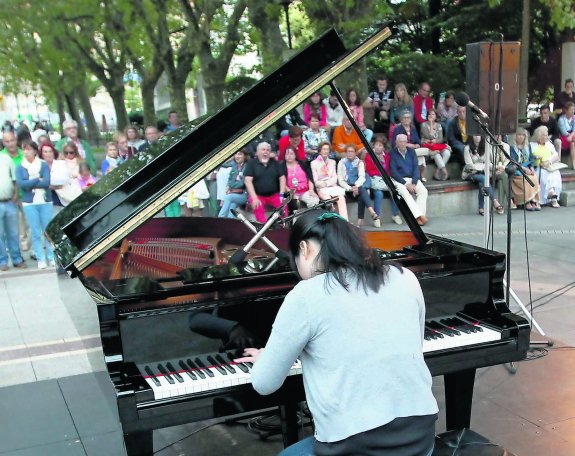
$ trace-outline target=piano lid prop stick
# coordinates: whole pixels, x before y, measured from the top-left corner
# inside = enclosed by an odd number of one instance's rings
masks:
[[[272,214],[268,219],[261,229],[255,233],[254,237],[241,249],[236,250],[229,260],[229,263],[236,264],[244,260],[249,251],[257,241],[261,239],[264,235],[267,230],[271,227],[280,216],[279,210],[275,210]],[[283,205],[279,208],[283,210]]]
[[[277,257],[285,257],[288,255],[284,251],[280,250],[276,245],[265,236],[262,236],[261,240],[268,246]],[[237,218],[245,225],[254,233],[258,233],[257,229],[244,215],[234,209],[231,209],[232,214]]]

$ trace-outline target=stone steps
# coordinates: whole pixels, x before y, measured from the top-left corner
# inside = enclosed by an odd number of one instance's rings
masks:
[[[447,163],[451,178],[447,181],[435,181],[428,177],[425,185],[428,189],[427,214],[429,218],[442,216],[463,215],[477,214],[478,200],[478,187],[472,182],[460,180],[460,165],[456,163]],[[575,206],[575,169],[565,169],[561,172],[563,179],[563,189],[560,202],[561,206]],[[383,203],[381,219],[383,223],[392,223],[390,198],[386,196]],[[348,202],[348,214],[352,222],[357,219],[357,202]],[[435,165],[428,163],[425,175],[432,176],[435,170]],[[366,225],[370,223],[366,213]]]

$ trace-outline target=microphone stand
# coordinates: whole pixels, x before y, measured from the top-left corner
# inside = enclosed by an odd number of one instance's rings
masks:
[[[535,187],[534,183],[525,172],[520,164],[514,160],[490,130],[487,121],[482,121],[478,115],[474,114],[473,118],[486,135],[492,140],[492,145],[497,146],[509,161],[506,171],[508,175],[507,202],[506,200],[507,210],[507,227],[506,250],[506,266],[507,278],[503,280],[506,288],[506,305],[509,309],[509,300],[511,295],[521,309],[529,321],[543,337],[545,333],[519,298],[510,287],[511,273],[511,228],[512,224],[511,207],[511,177],[518,170],[525,180],[531,187]],[[533,341],[529,345],[540,345],[553,346],[553,341]],[[509,371],[514,374],[517,369],[514,362],[511,361]],[[488,248],[487,243],[487,236],[486,238],[485,247]],[[486,174],[486,182],[488,182],[488,174]],[[486,163],[486,172],[488,167]]]

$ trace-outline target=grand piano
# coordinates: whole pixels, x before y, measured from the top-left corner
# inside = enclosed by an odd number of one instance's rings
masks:
[[[296,404],[305,399],[300,366],[295,364],[281,390],[269,396],[259,396],[250,386],[250,365],[233,363],[234,354],[247,343],[264,346],[282,299],[298,280],[281,254],[287,247],[290,226],[276,225],[266,232],[267,242],[260,240],[237,262],[231,257],[251,240],[255,234],[240,220],[203,217],[161,218],[162,208],[211,172],[317,90],[326,85],[385,40],[391,32],[385,28],[349,51],[332,29],[226,107],[198,125],[185,125],[109,174],[55,217],[46,230],[59,260],[72,277],[78,277],[97,306],[105,362],[114,387],[128,456],[153,454],[153,430],[216,417],[225,417],[277,407],[281,416],[284,441],[287,445],[298,439],[295,423]],[[445,384],[447,430],[470,426],[475,369],[525,358],[530,329],[526,320],[512,313],[505,304],[503,282],[506,258],[503,254],[424,233],[398,195],[392,193],[410,230],[365,232],[368,243],[385,259],[399,263],[415,272],[421,284],[426,302],[425,360],[434,376],[443,375]],[[380,169],[385,180],[393,187],[389,177]]]

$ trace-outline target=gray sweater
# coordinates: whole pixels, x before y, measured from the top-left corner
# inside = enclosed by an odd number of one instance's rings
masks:
[[[302,361],[304,383],[308,404],[314,418],[316,427],[315,438],[321,442],[334,442],[383,425],[398,417],[429,415],[439,411],[431,389],[432,380],[422,354],[425,309],[422,291],[416,277],[408,270],[391,267],[386,283],[377,294],[370,290],[366,295],[362,288],[348,292],[335,281],[331,281],[331,289],[325,289],[325,273],[300,282],[286,297],[278,313],[269,339],[252,372],[253,387],[261,394],[271,394],[282,385],[293,362],[298,358]]]

